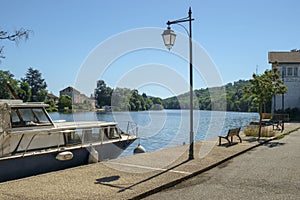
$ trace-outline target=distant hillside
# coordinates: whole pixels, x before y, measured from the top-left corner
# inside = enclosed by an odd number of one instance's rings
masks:
[[[240,80],[233,83],[229,83],[223,86],[196,90],[194,92],[194,96],[193,100],[195,109],[206,110],[222,110],[244,112],[253,111],[257,111],[256,105],[253,102],[253,98],[244,92],[244,87],[249,84],[249,80]],[[187,92],[176,97],[176,96],[164,99],[163,101],[163,105],[165,109],[189,109],[190,105],[189,100],[190,100],[189,96],[189,92]]]

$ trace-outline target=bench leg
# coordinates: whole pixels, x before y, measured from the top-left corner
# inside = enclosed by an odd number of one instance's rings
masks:
[[[225,138],[228,142],[229,146],[230,145],[232,144],[232,140],[230,141],[228,137],[225,137]]]
[[[219,146],[221,146],[221,140],[222,138],[227,140],[229,145],[231,145],[231,143],[229,139],[227,138],[229,137],[223,137],[219,136]]]
[[[242,143],[242,140],[240,136],[238,135],[237,134],[238,139],[239,137],[240,143]]]

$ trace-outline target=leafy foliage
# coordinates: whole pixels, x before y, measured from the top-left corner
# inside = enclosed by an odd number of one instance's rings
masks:
[[[262,112],[262,107],[264,103],[266,103],[270,102],[273,96],[277,94],[282,94],[286,93],[287,89],[280,78],[280,76],[279,72],[277,68],[273,68],[273,70],[266,70],[263,74],[259,75],[253,74],[253,79],[250,80],[250,83],[248,87],[245,87],[245,92],[251,96],[256,104],[257,104],[260,115],[260,123],[258,136],[260,137],[261,132]]]
[[[47,85],[45,81],[42,77],[41,73],[37,70],[34,69],[30,67],[27,72],[25,78],[23,78],[20,80],[29,84],[31,91],[31,97],[30,101],[37,102],[44,102],[47,94],[47,89],[46,91]]]
[[[144,93],[141,95],[138,90],[135,89],[121,88],[112,89],[106,86],[105,82],[103,80],[99,80],[97,83],[97,87],[95,90],[95,98],[97,102],[98,107],[107,106],[112,106],[113,110],[116,111],[140,111],[152,109],[162,109],[162,99],[157,97],[149,97]]]
[[[206,110],[222,110],[244,112],[253,111],[257,111],[256,106],[253,102],[253,97],[245,95],[244,87],[250,84],[249,81],[244,80],[240,80],[233,83],[229,83],[224,86],[211,88],[199,89],[194,91],[193,105],[195,109]],[[189,109],[189,93],[185,93],[176,97],[171,97],[163,100],[163,104],[164,108],[169,109]]]
[[[55,103],[53,99],[47,99],[46,98],[45,103],[49,105],[50,106],[45,109],[49,112],[57,112],[58,111],[58,107]]]
[[[47,85],[46,84],[42,78],[41,80],[41,74],[38,70],[34,70],[30,67],[26,77],[26,78],[19,80],[14,79],[14,75],[12,74],[8,71],[4,71],[0,70],[0,98],[3,99],[9,99],[13,98],[13,97],[7,86],[8,82],[16,93],[19,99],[21,99],[25,102],[30,101],[38,101],[42,102],[44,101],[47,94],[47,92],[45,89]]]
[[[32,95],[30,85],[26,82],[20,82],[20,85],[17,90],[19,92],[17,92],[20,99],[21,99],[25,102],[31,101],[30,100]]]
[[[263,73],[265,74],[259,75],[253,74],[253,79],[250,80],[250,84],[249,87],[244,88],[246,92],[254,97],[254,102],[258,104],[262,104],[271,101],[271,98],[276,94],[282,94],[286,93],[287,89],[284,85],[281,79],[279,79],[280,75],[278,70],[279,69],[275,68],[272,70],[267,70]]]
[[[94,92],[95,97],[97,104],[97,106],[101,108],[103,106],[107,105],[111,105],[111,98],[113,90],[109,87],[107,87],[105,82],[102,80],[98,80],[97,83],[97,87]]]
[[[67,95],[63,95],[59,97],[58,103],[58,107],[59,111],[64,111],[71,110],[72,108],[72,101],[71,97],[70,97]]]
[[[0,99],[8,99],[12,98],[12,95],[9,90],[7,86],[7,82],[11,83],[10,84],[13,88],[17,88],[17,80],[14,79],[14,75],[12,74],[8,71],[4,71],[0,70]]]

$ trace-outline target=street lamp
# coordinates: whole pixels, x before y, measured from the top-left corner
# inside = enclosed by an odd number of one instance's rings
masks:
[[[284,93],[282,93],[282,132],[284,129],[284,115],[285,111],[284,110]],[[282,81],[284,85],[284,74],[285,76],[283,69],[282,72]]]
[[[165,30],[162,34],[163,40],[166,47],[170,50],[173,46],[175,41],[176,35],[171,29],[170,25],[175,24],[181,25],[186,31],[189,36],[189,53],[190,81],[190,139],[189,156],[189,160],[194,159],[194,142],[193,121],[193,75],[192,54],[192,21],[195,19],[192,19],[192,13],[191,8],[189,8],[188,17],[181,19],[173,21],[168,21],[166,24],[168,25],[167,30]],[[183,26],[179,23],[183,23],[184,22],[189,22],[189,31]]]

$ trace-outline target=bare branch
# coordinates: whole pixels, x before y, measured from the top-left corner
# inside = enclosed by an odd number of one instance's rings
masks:
[[[30,30],[26,30],[22,28],[18,30],[17,30],[12,34],[7,33],[9,32],[4,31],[0,31],[0,40],[7,40],[5,39],[12,41],[17,42],[21,39],[24,38],[26,41],[29,37],[29,33],[31,32]]]
[[[1,59],[4,59],[6,57],[3,55],[4,49],[3,51],[4,47],[5,46],[1,46],[0,49],[0,62],[1,64]]]
[[[27,39],[29,38],[29,34],[33,31],[29,30],[26,30],[22,28],[21,29],[14,31],[15,32],[11,34],[6,31],[0,30],[0,41],[3,40],[8,40],[16,43],[17,44],[22,39],[28,40]],[[5,57],[3,55],[4,50],[4,46],[0,46],[0,63],[2,58],[3,60]]]

